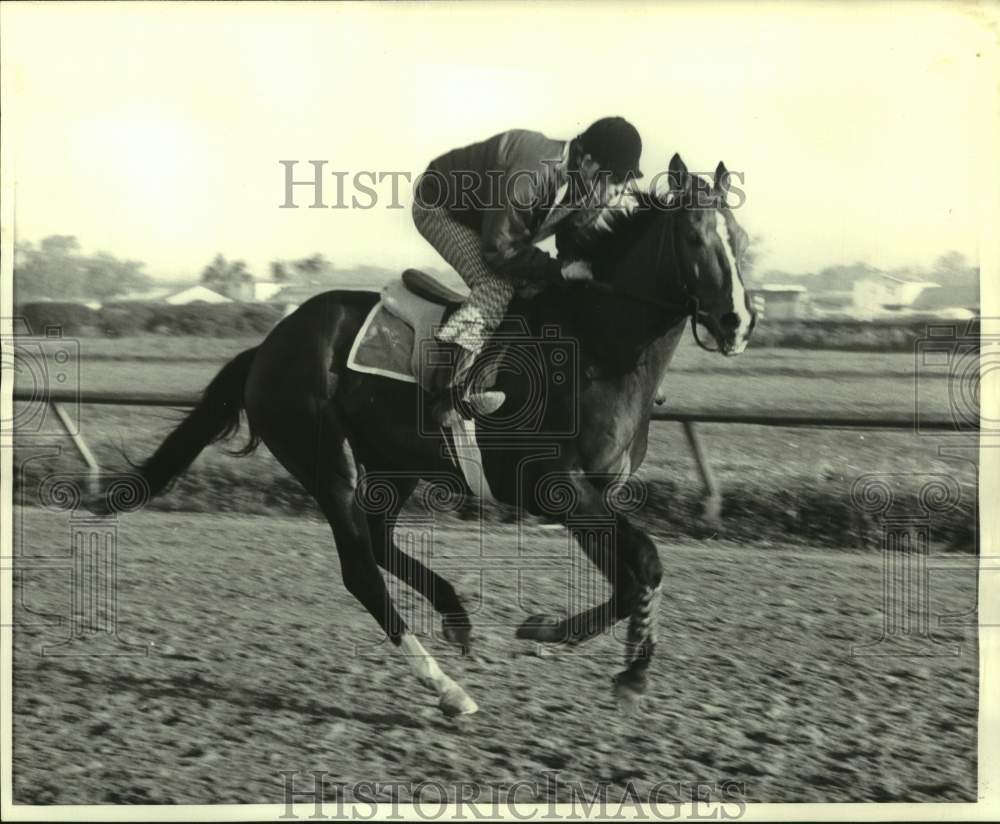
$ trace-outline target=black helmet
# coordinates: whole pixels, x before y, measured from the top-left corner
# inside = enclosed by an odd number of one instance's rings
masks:
[[[624,118],[616,116],[603,118],[593,123],[579,138],[582,148],[588,153],[605,169],[609,170],[616,178],[623,179],[629,176],[640,179],[643,175],[639,168],[639,164],[642,148],[641,138],[636,128]]]

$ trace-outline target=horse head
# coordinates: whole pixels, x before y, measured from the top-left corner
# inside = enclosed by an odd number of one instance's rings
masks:
[[[689,172],[679,155],[675,154],[669,164],[670,189],[667,202],[673,219],[664,230],[670,234],[674,263],[689,298],[694,298],[692,310],[695,322],[707,328],[723,355],[737,355],[746,348],[756,322],[756,314],[742,277],[741,256],[746,252],[748,237],[725,202],[729,187],[729,173],[721,161],[716,168],[714,185]]]

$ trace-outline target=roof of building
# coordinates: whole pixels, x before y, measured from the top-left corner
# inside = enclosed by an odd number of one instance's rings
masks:
[[[917,285],[928,286],[938,286],[939,284],[933,282],[909,278],[903,278],[886,273],[878,273],[878,274],[858,279],[858,282],[879,282],[885,280],[892,281],[897,287],[907,285],[913,286]]]
[[[225,303],[232,302],[232,299],[226,296],[200,285],[196,285],[167,296],[163,300],[167,303],[177,305],[201,301],[212,303]]]
[[[767,292],[790,292],[803,293],[807,291],[805,286],[798,284],[778,284],[772,283],[770,284],[764,284],[754,289],[754,291]]]
[[[173,289],[169,287],[157,287],[137,292],[132,292],[116,297],[116,301],[156,301],[164,298],[173,293]]]
[[[284,288],[267,298],[267,302],[303,302],[309,298],[327,291],[335,290],[379,292],[383,286],[368,284],[339,284],[335,286],[328,285],[302,284],[292,284]]]

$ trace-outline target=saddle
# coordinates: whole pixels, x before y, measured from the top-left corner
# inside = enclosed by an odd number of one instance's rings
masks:
[[[431,275],[415,269],[406,269],[399,280],[388,283],[382,290],[379,302],[374,306],[359,331],[348,357],[347,366],[352,370],[417,384],[427,390],[430,369],[440,351],[434,336],[435,332],[466,297],[445,285]]]
[[[402,273],[401,282],[408,292],[418,297],[435,304],[447,306],[455,306],[464,302],[466,296],[441,283],[438,279],[417,269],[409,268]]]

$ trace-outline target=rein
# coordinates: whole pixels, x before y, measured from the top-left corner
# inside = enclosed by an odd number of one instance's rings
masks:
[[[698,320],[704,313],[700,308],[699,301],[694,288],[690,282],[684,284],[684,291],[688,301],[682,303],[666,301],[631,290],[618,287],[613,284],[597,281],[588,281],[588,287],[612,296],[618,296],[638,303],[649,304],[681,317],[690,317],[693,337],[700,348],[708,352],[717,353],[718,349],[707,346],[702,340],[698,331]],[[661,235],[656,259],[657,265],[662,259],[666,234],[670,233],[671,256],[676,268],[676,252],[671,224]]]

